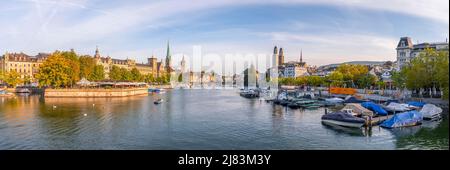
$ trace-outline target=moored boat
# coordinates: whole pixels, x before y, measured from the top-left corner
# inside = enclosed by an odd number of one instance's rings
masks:
[[[421,115],[422,114],[424,120],[437,120],[441,118],[442,108],[439,107],[435,105],[431,104],[425,104],[421,110],[420,111]]]
[[[381,127],[390,128],[406,127],[411,126],[415,126],[421,124],[423,117],[421,113],[414,110],[412,111],[401,113],[396,114],[392,117],[391,118],[384,121],[380,124]]]
[[[322,122],[328,124],[337,125],[341,126],[358,128],[362,127],[365,123],[365,120],[361,118],[353,116],[345,112],[340,111],[336,111],[338,112],[335,112],[323,115],[321,119],[322,119]]]
[[[149,88],[148,91],[150,93],[156,93],[161,94],[167,92],[163,89],[159,88],[152,89],[154,88]]]
[[[163,101],[163,99],[156,99],[158,100],[154,101],[154,104],[161,104]]]

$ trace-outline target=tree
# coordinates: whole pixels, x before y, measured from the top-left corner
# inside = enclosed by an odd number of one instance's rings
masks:
[[[155,82],[155,78],[154,78],[153,74],[150,73],[144,76],[144,82],[149,83]]]
[[[181,72],[178,77],[178,81],[180,84],[183,80],[183,74]]]
[[[60,53],[66,60],[66,62],[70,67],[72,69],[68,69],[67,72],[69,76],[69,85],[73,85],[79,81],[80,79],[80,65],[79,58],[76,53],[73,50],[69,51],[60,52]]]
[[[330,81],[330,85],[333,86],[340,87],[344,85],[344,76],[341,72],[335,71],[333,72],[328,76],[327,75],[327,79]]]
[[[120,80],[125,81],[131,81],[133,80],[133,76],[130,71],[129,71],[125,68],[120,68],[120,71],[121,75],[122,75]]]
[[[14,70],[12,70],[7,73],[6,74],[4,77],[4,81],[9,85],[13,87],[15,87],[19,84],[23,83],[23,79],[21,78],[19,73]]]
[[[143,77],[139,71],[135,66],[131,71],[130,73],[131,77],[131,80],[134,81],[140,82],[143,81]]]
[[[2,83],[5,79],[6,75],[5,72],[4,72],[0,70],[0,83]]]
[[[404,69],[400,70],[402,71],[393,71],[392,74],[391,78],[393,82],[393,85],[398,88],[402,89],[406,88],[406,72],[405,74],[406,70]]]
[[[95,65],[97,66],[94,66],[92,74],[90,74],[89,79],[89,80],[93,81],[97,81],[102,80],[105,78],[105,75],[103,66],[99,65]]]
[[[317,87],[318,86],[322,85],[324,81],[322,77],[318,76],[308,76],[307,79],[308,85]]]
[[[117,66],[113,65],[111,69],[109,74],[109,78],[112,80],[118,81],[122,80],[122,76],[120,68]]]
[[[363,76],[358,79],[358,83],[357,81],[359,87],[364,88],[369,88],[377,82],[377,77],[371,74],[367,74]]]
[[[62,56],[64,55],[60,52],[56,51],[48,57],[48,59],[40,66],[39,71],[36,75],[36,77],[39,81],[39,85],[42,86],[51,86],[55,88],[72,85],[74,83],[73,78],[74,73],[72,65],[73,63],[70,61],[74,61]]]
[[[94,67],[96,66],[96,62],[95,59],[89,56],[82,56],[79,58],[80,68],[80,78],[85,78],[91,81],[94,80],[90,78],[96,77],[91,75],[94,73]]]
[[[31,83],[31,76],[27,75],[23,78],[23,83],[26,85]]]

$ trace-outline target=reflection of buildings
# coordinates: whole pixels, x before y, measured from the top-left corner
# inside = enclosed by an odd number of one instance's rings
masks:
[[[434,49],[439,51],[444,50],[448,50],[448,42],[440,42],[426,43],[428,42],[417,44],[413,44],[411,38],[409,37],[401,37],[396,49],[397,51],[397,70],[400,70],[405,64],[409,63],[412,59],[416,57],[423,51],[427,48],[429,48]]]

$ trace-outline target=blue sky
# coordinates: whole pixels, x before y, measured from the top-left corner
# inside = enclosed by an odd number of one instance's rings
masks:
[[[191,55],[193,46],[200,45],[204,53],[212,53],[223,55],[228,53],[253,54],[271,54],[274,45],[284,47],[287,60],[298,60],[300,51],[303,50],[303,59],[312,65],[317,65],[356,60],[395,60],[395,46],[401,36],[411,36],[414,42],[435,41],[443,42],[449,36],[449,0],[334,0],[218,0],[214,1],[200,0],[160,0],[150,1],[138,0],[132,1],[104,0],[11,0],[0,2],[0,53],[11,52],[23,52],[34,55],[40,52],[51,52],[55,50],[67,50],[73,48],[79,53],[92,55],[98,44],[102,55],[109,55],[114,58],[133,58],[140,62],[144,61],[153,54],[160,58],[164,57],[167,40],[170,40],[173,53]],[[175,56],[174,61],[178,60],[180,56]]]

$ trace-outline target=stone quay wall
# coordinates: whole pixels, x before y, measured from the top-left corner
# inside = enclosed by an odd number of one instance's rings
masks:
[[[131,96],[148,94],[148,89],[146,88],[113,88],[111,89],[45,89],[44,96],[47,97],[124,97]]]

